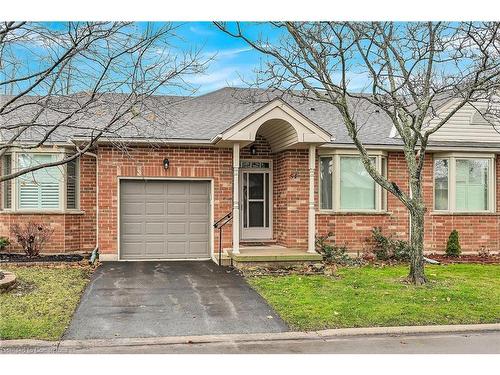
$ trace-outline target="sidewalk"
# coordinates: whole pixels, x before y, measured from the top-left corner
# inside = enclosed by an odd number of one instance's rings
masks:
[[[318,331],[251,334],[209,335],[201,336],[179,336],[144,338],[120,338],[114,339],[49,341],[37,340],[4,340],[0,342],[0,353],[14,352],[19,353],[66,353],[91,349],[97,352],[102,348],[109,352],[113,349],[152,346],[175,346],[184,345],[234,343],[233,344],[271,341],[276,342],[309,341],[325,341],[331,339],[344,337],[375,336],[391,336],[462,333],[477,333],[496,332],[500,331],[500,324],[481,324],[477,325],[447,325],[425,326],[379,327],[336,329]]]

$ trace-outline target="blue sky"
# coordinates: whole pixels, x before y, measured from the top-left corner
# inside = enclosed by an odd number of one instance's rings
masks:
[[[197,90],[195,94],[199,95],[219,89],[226,86],[233,86],[242,87],[255,81],[255,70],[259,68],[264,56],[251,48],[242,40],[230,36],[221,31],[211,22],[184,22],[173,24],[177,27],[175,31],[178,37],[176,40],[168,40],[174,45],[175,53],[180,49],[185,51],[200,50],[204,59],[213,58],[205,72],[201,74],[185,76],[185,80]],[[261,33],[267,41],[263,41],[274,44],[280,36],[280,31],[268,24],[262,23],[257,25],[244,24],[245,34],[250,35],[252,39],[259,39],[257,33]],[[349,85],[352,90],[364,91],[369,80],[366,71],[358,72],[351,66],[349,81]],[[20,51],[17,57],[21,57],[24,67],[35,72],[43,62],[36,54],[29,55]],[[160,94],[190,94],[192,92],[166,85],[157,91]],[[63,23],[51,22],[45,24],[54,29],[64,29]],[[81,85],[73,84],[72,91],[85,90]],[[139,22],[135,25],[140,29],[146,26],[146,22]],[[156,23],[154,25],[160,27],[163,23]],[[0,71],[0,78],[2,78],[2,71]],[[91,65],[88,69],[92,70]]]
[[[230,36],[221,31],[211,22],[175,22],[177,39],[168,41],[173,44],[175,49],[189,51],[197,50],[201,51],[201,59],[213,58],[204,74],[189,75],[184,78],[192,86],[197,88],[196,95],[207,93],[226,86],[244,86],[255,80],[255,70],[260,64],[262,56],[243,41]],[[43,51],[36,48],[34,53],[24,48],[16,48],[17,57],[24,64],[24,68],[28,71],[38,71],[43,63],[36,51]],[[269,26],[260,24],[257,29],[266,32],[266,37],[275,38],[278,34]],[[66,28],[62,22],[44,22],[45,26],[57,30]],[[172,92],[166,87],[157,91],[162,94],[184,94],[178,91]],[[139,21],[136,25],[140,28],[145,27],[146,23]],[[154,25],[159,27],[164,24],[158,22]],[[33,44],[27,48],[34,48]]]
[[[199,94],[212,91],[225,86],[245,86],[245,82],[252,82],[255,77],[254,71],[260,64],[262,57],[259,53],[253,50],[243,41],[229,36],[221,31],[214,25],[210,22],[190,22],[181,24],[178,33],[184,40],[184,44],[187,48],[192,47],[202,49],[205,56],[215,56],[208,69],[205,74],[187,78],[189,82],[199,86]]]

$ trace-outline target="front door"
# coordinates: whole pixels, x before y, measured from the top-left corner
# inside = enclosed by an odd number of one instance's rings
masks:
[[[241,180],[241,195],[242,199],[241,216],[241,239],[248,240],[253,240],[272,239],[272,179],[270,163],[266,162],[248,162],[247,164],[241,163],[251,167],[242,169],[240,178]],[[263,166],[268,168],[258,168]]]

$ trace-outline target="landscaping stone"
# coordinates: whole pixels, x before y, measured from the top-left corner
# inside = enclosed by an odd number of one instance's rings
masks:
[[[426,256],[431,259],[436,260],[443,264],[452,264],[456,263],[457,264],[468,263],[491,264],[500,264],[500,254],[490,254],[486,255],[472,254],[462,254],[456,257],[449,256],[442,254],[430,254]]]
[[[320,271],[324,269],[325,267],[323,263],[314,263],[312,266],[315,270]]]
[[[16,277],[14,273],[6,271],[2,271],[4,277],[0,280],[0,293],[6,292],[13,288],[15,286],[17,278]]]

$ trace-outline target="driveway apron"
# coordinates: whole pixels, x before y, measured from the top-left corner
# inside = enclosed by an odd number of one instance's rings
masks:
[[[259,294],[254,291],[237,272],[221,267],[210,261],[188,261],[160,262],[151,261],[147,262],[106,262],[97,269],[84,293],[70,325],[63,339],[91,339],[129,337],[153,337],[216,334],[282,332],[287,331],[288,327]]]

